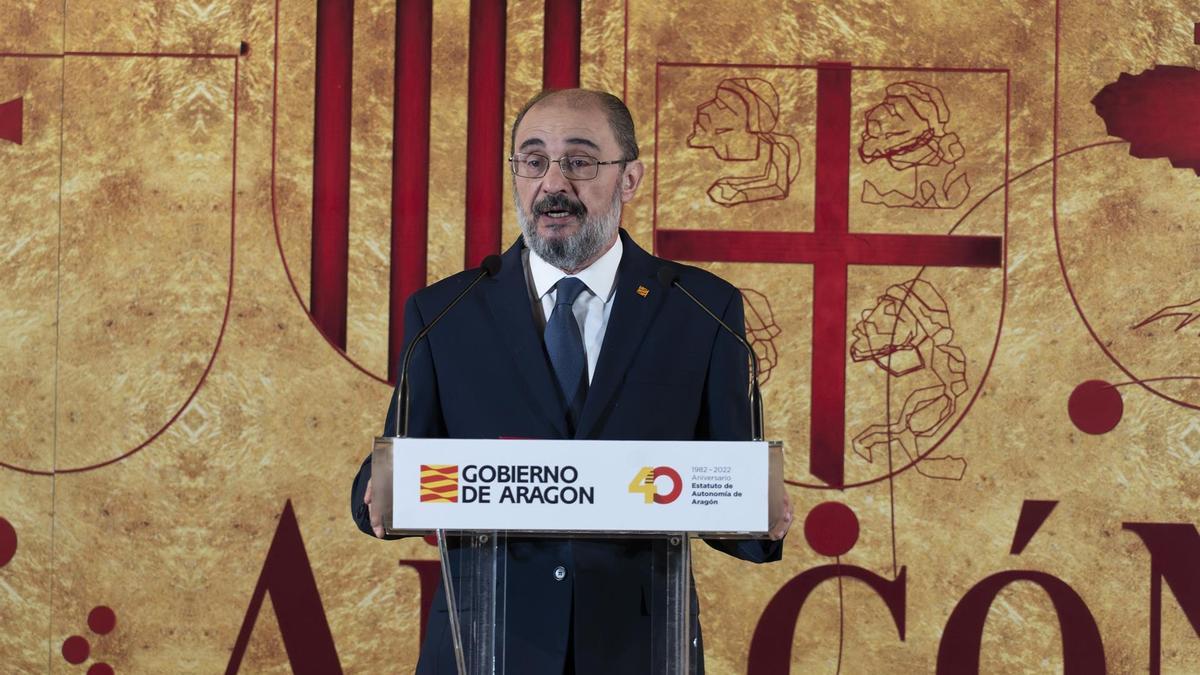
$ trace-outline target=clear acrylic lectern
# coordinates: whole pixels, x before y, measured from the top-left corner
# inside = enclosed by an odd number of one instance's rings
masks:
[[[373,499],[381,507],[388,534],[436,534],[455,654],[460,675],[520,675],[506,668],[506,617],[511,603],[527,603],[531,599],[509,597],[506,568],[510,538],[638,538],[650,548],[650,651],[645,672],[669,675],[691,675],[698,666],[698,648],[693,621],[690,542],[692,538],[765,538],[769,523],[782,507],[782,449],[779,443],[634,442],[576,441],[454,441],[378,437],[372,457]],[[596,514],[589,516],[578,510],[560,522],[531,507],[527,516],[518,511],[489,513],[486,505],[452,502],[470,486],[457,469],[475,467],[472,457],[504,457],[505,463],[526,466],[563,460],[560,443],[575,443],[572,462],[578,476],[572,484],[583,486],[585,476],[597,476],[596,485],[608,485],[607,475],[642,476],[607,493],[596,491]],[[692,498],[696,485],[736,487],[704,490],[703,499]],[[584,443],[599,444],[607,453],[581,447]],[[594,471],[583,457],[600,458]],[[656,477],[663,479],[665,494],[657,492]],[[656,529],[670,524],[685,525],[677,530]],[[744,511],[726,517],[719,509]],[[677,503],[676,514],[660,516]],[[619,468],[623,459],[634,472]],[[645,492],[644,505],[638,497],[635,492]],[[613,500],[630,502],[618,508]],[[700,469],[720,471],[696,474]],[[627,445],[629,458],[621,456]]]

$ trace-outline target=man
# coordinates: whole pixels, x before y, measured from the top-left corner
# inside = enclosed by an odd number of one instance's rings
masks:
[[[500,274],[481,283],[433,329],[416,350],[411,370],[410,437],[627,439],[632,440],[748,440],[747,357],[741,346],[679,292],[663,288],[655,278],[664,262],[642,251],[619,227],[622,205],[634,197],[643,178],[631,116],[622,101],[609,94],[582,89],[540,93],[519,112],[512,130],[513,195],[523,237],[504,254]],[[526,675],[656,672],[650,657],[651,542],[645,540],[509,538],[506,568],[508,607],[505,651],[507,672]],[[743,325],[742,299],[734,287],[701,269],[679,266],[680,281],[735,328]],[[415,293],[406,304],[405,330],[410,341],[478,272],[469,270]],[[442,588],[431,611],[417,673],[453,673],[455,667]],[[771,530],[775,541],[711,541],[716,548],[756,563],[779,559],[791,509]],[[352,510],[361,530],[381,537],[380,516],[370,505],[370,458],[353,483]],[[396,415],[394,398],[385,429],[391,435]]]

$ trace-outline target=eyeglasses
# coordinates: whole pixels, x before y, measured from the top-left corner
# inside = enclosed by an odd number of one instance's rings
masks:
[[[608,161],[602,161],[587,155],[569,155],[553,160],[543,154],[537,153],[518,153],[508,158],[512,173],[520,177],[529,178],[540,178],[545,176],[551,163],[557,163],[565,178],[572,180],[590,180],[597,177],[600,165],[621,164],[632,160],[623,159]]]

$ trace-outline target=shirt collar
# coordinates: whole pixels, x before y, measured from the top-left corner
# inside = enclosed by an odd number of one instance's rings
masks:
[[[529,267],[538,299],[544,297],[563,276],[573,276],[581,280],[593,294],[607,302],[615,284],[615,278],[622,255],[623,245],[619,236],[614,245],[604,254],[588,267],[574,275],[567,275],[543,259],[533,250],[529,249]]]

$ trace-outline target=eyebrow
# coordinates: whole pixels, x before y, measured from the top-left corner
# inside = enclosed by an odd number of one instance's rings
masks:
[[[531,138],[526,140],[520,145],[519,150],[523,151],[531,147],[544,147],[544,143],[541,139],[537,138]]]
[[[598,152],[600,149],[598,145],[591,140],[584,138],[572,137],[565,140],[567,145],[582,145],[593,149]],[[544,148],[545,144],[543,140],[535,137],[535,138],[526,139],[519,147],[519,151],[523,151],[532,147],[537,147]]]
[[[600,150],[599,146],[591,140],[584,138],[570,138],[565,141],[569,145],[581,145],[589,147],[597,151]]]

